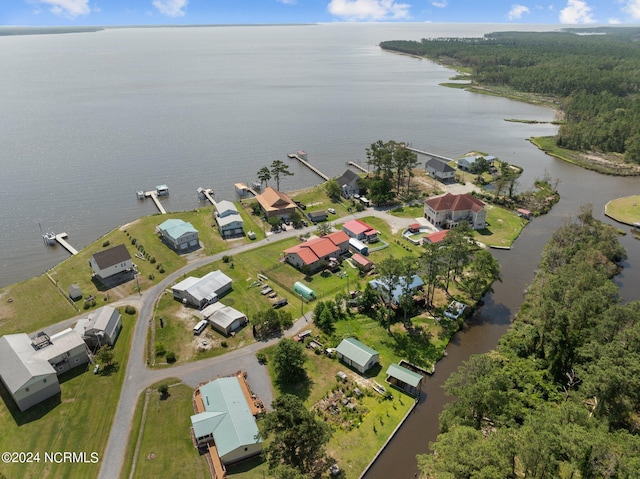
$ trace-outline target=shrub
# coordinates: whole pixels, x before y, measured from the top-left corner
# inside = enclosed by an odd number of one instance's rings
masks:
[[[160,273],[164,273],[165,271],[164,267],[161,264],[160,267],[158,270]]]
[[[135,314],[136,313],[136,309],[134,306],[128,305],[125,308],[125,313],[131,315]]]
[[[260,352],[256,354],[256,357],[258,361],[260,364],[264,364],[267,362],[267,358],[265,354],[261,352]]]
[[[226,348],[228,347],[228,343],[226,341],[222,341],[221,343],[221,347]]]
[[[222,258],[223,263],[228,263],[232,260],[232,256],[228,255],[224,255]]]
[[[155,346],[155,353],[156,357],[160,357],[165,356],[166,352],[165,345],[164,347],[163,343],[156,343]]]
[[[154,280],[155,277],[153,273],[151,273],[148,275],[148,279],[150,280]]]
[[[158,389],[157,389],[161,396],[162,397],[167,397],[169,388],[167,384],[162,384],[158,386]]]
[[[102,244],[103,247],[106,247],[110,245],[110,241],[109,240],[105,240]]]
[[[170,352],[166,353],[166,359],[167,363],[175,363],[176,361],[176,356],[174,352]]]
[[[131,244],[135,246],[137,242],[137,239],[135,238],[131,238]]]
[[[156,262],[156,258],[153,256],[151,256],[149,260],[151,264],[155,264]]]

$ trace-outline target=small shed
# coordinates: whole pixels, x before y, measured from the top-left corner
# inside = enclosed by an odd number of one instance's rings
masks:
[[[387,376],[386,382],[414,396],[418,396],[420,392],[420,384],[423,378],[420,374],[403,367],[393,362],[388,368],[386,372]]]
[[[327,211],[323,210],[319,210],[317,211],[313,211],[308,213],[307,215],[310,220],[315,223],[323,221],[326,221],[328,217]]]
[[[379,361],[379,353],[361,342],[354,338],[344,338],[336,349],[338,358],[361,373],[364,373]]]
[[[308,301],[316,299],[315,292],[310,288],[297,280],[293,287],[295,293],[301,296]]]
[[[72,301],[77,301],[81,299],[82,299],[83,295],[80,287],[76,284],[72,284],[68,287],[68,291],[69,297]]]
[[[349,247],[354,251],[362,255],[368,255],[369,250],[367,245],[355,238],[350,238],[349,241]]]

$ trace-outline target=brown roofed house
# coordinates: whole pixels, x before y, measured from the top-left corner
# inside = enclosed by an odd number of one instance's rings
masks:
[[[90,258],[89,263],[95,275],[102,280],[114,276],[123,272],[131,272],[133,267],[132,257],[123,243],[106,250],[96,253]]]
[[[468,193],[455,195],[447,193],[444,195],[425,200],[424,213],[424,217],[431,223],[436,226],[450,229],[456,226],[463,221],[468,221],[473,229],[482,229],[486,227],[486,211],[484,207],[484,203]]]
[[[288,217],[296,208],[296,204],[284,193],[278,191],[271,187],[267,187],[264,192],[256,197],[258,202],[268,218],[275,217]]]

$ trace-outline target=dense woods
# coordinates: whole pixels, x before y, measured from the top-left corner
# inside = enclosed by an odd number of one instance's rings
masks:
[[[627,162],[640,163],[640,134],[635,126],[640,119],[640,100],[637,95],[640,87],[640,28],[609,28],[569,29],[563,32],[504,32],[488,34],[483,38],[454,38],[424,39],[420,42],[406,41],[387,41],[380,44],[384,49],[427,57],[455,67],[464,67],[470,69],[470,79],[477,84],[511,88],[518,91],[539,95],[548,95],[558,99],[565,114],[566,123],[561,126],[557,139],[558,145],[569,149],[621,153]]]
[[[440,418],[441,433],[431,447],[434,454],[418,456],[419,465],[426,478],[628,478],[637,477],[640,466],[640,302],[621,304],[616,285],[612,280],[625,256],[614,229],[594,219],[589,207],[583,207],[575,220],[557,230],[545,248],[539,269],[510,331],[501,340],[496,351],[470,358],[446,381],[445,390],[457,399],[446,407]]]

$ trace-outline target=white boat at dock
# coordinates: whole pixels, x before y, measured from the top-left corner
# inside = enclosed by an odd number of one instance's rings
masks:
[[[47,232],[47,233],[42,234],[43,240],[46,245],[51,246],[55,245],[57,242],[55,233],[51,232]]]

